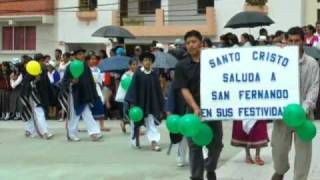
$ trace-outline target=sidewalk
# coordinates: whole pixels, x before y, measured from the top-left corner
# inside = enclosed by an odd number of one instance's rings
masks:
[[[270,180],[274,172],[273,168],[271,148],[270,142],[268,148],[263,148],[261,154],[262,158],[264,159],[266,164],[264,166],[250,165],[244,163],[245,154],[244,150],[239,153],[234,157],[228,161],[221,167],[217,171],[217,175],[219,180]],[[310,171],[308,180],[318,180],[320,175],[320,143],[319,139],[320,131],[320,122],[317,120],[316,124],[318,132],[316,137],[313,141],[313,148],[312,163]],[[292,150],[289,155],[290,163],[291,168],[285,176],[285,180],[293,180],[294,154],[294,146],[292,146]],[[269,131],[269,136],[271,138],[272,126],[271,124]]]
[[[170,156],[166,155],[169,139],[168,134],[164,124],[160,125],[162,152],[156,152],[150,151],[149,144],[144,136],[142,139],[142,150],[132,149],[128,144],[129,134],[122,134],[119,126],[119,121],[107,121],[107,126],[111,128],[111,132],[104,133],[103,141],[99,142],[91,142],[86,132],[80,132],[81,141],[76,143],[71,143],[66,140],[64,126],[63,122],[49,121],[49,128],[55,135],[54,139],[48,141],[37,138],[32,139],[28,139],[23,136],[23,123],[11,121],[9,122],[0,122],[0,180],[55,180],[59,179],[68,180],[163,180],[188,180],[190,175],[189,167],[178,168],[176,164],[176,158],[177,146],[174,146]],[[239,148],[231,147],[230,143],[232,127],[232,122],[223,122],[224,134],[223,140],[224,144],[224,148],[220,157],[218,171],[217,169],[218,180],[270,180],[273,173],[273,169],[271,153],[271,147],[264,148],[261,153],[263,158],[266,162],[265,166],[249,165],[244,163],[245,151]],[[320,173],[320,151],[319,132],[313,144],[313,150],[312,165],[309,178],[308,180],[314,180],[319,179]],[[286,175],[285,180],[292,180],[292,168]],[[272,124],[269,124],[269,134],[271,136]],[[317,122],[318,131],[320,131],[320,122]],[[290,155],[290,160],[293,161],[293,151]],[[83,129],[83,123],[81,123],[81,129]]]

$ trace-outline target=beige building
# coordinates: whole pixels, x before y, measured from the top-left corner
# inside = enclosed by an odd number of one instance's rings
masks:
[[[320,20],[320,0],[304,0],[304,23],[305,25],[310,24],[315,25],[316,22]]]

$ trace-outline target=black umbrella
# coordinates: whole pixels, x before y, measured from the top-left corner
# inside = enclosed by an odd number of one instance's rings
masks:
[[[114,38],[131,38],[131,39],[135,38],[129,31],[119,26],[105,26],[99,29],[91,35],[95,37],[102,37],[109,38],[107,37]]]
[[[262,13],[258,12],[251,12],[247,11],[249,12],[241,12],[232,17],[225,26],[225,28],[251,28],[259,26],[268,26],[274,23],[274,21],[266,15]]]

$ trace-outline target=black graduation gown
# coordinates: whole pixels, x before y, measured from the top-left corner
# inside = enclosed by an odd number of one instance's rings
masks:
[[[50,100],[49,95],[53,93],[52,92],[50,81],[47,75],[47,70],[44,68],[42,68],[42,72],[39,80],[36,80],[35,77],[30,75],[26,73],[24,76],[21,87],[21,96],[25,97],[29,97],[31,95],[31,91],[35,92],[35,94],[37,98],[40,102],[37,105],[43,107],[46,112],[50,102]],[[32,80],[35,84],[35,85],[34,89],[31,85]]]
[[[140,107],[143,111],[144,113],[144,117],[146,117],[150,114],[152,114],[156,119],[160,121],[162,117],[164,108],[164,100],[160,85],[159,74],[156,70],[152,70],[150,74],[147,74],[142,71],[141,72],[141,68],[138,68],[133,77],[132,80],[131,84],[127,92],[125,99],[131,106],[136,106]],[[143,119],[140,123],[135,124],[140,125],[144,124],[144,120]],[[157,121],[156,124],[160,124]]]
[[[168,101],[172,107],[171,106],[168,110],[173,114],[176,114],[181,116],[185,114],[186,110],[186,103],[181,93],[180,89],[175,89],[173,88],[173,84],[171,84],[169,88],[169,92]],[[179,143],[182,139],[184,137],[180,134],[177,134],[169,133],[171,142],[173,144]]]
[[[86,63],[84,63],[84,70],[83,74],[79,77],[79,82],[76,84],[72,85],[72,93],[74,105],[74,109],[75,109],[77,114],[80,114],[83,110],[85,106],[85,105],[89,104],[90,105],[94,104],[99,98],[99,97],[96,90],[95,82],[90,69]],[[69,88],[69,86],[73,78],[70,71],[70,65],[69,65],[66,70],[62,81],[60,87],[61,85],[59,96],[63,96],[63,93],[67,92]]]

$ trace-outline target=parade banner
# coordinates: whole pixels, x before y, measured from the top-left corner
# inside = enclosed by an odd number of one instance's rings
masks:
[[[201,106],[202,116],[204,120],[244,120],[253,119],[258,120],[281,119],[284,107],[291,103],[299,103],[299,64],[298,47],[293,46],[287,47],[260,47],[206,49],[201,52]]]

